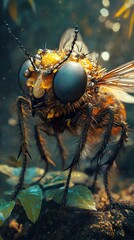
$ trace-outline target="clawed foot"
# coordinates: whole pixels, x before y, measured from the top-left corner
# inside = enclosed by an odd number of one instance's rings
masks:
[[[24,156],[28,156],[31,160],[32,158],[28,150],[24,144],[22,144],[19,151],[17,158],[18,159],[22,153]]]

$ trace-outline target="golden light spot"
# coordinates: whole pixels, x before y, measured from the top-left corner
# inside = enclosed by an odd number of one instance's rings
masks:
[[[109,7],[110,5],[110,4],[109,0],[102,0],[102,3],[104,7]]]
[[[106,18],[104,16],[100,15],[98,19],[99,19],[100,22],[104,22]]]
[[[109,12],[106,8],[102,8],[100,11],[101,15],[104,17],[108,17],[109,13]]]
[[[105,23],[106,28],[111,29],[112,29],[113,25],[113,22],[109,20],[106,20]]]
[[[117,22],[113,24],[112,29],[114,32],[118,32],[120,29],[120,23]]]
[[[110,57],[110,56],[109,52],[105,51],[101,53],[101,56],[104,61],[108,61]]]

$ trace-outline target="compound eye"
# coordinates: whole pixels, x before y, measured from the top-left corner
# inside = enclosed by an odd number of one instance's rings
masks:
[[[29,74],[31,73],[28,72],[28,68],[32,65],[30,60],[29,59],[27,60],[21,65],[18,76],[18,80],[20,88],[23,92],[24,94],[28,95],[29,91],[28,87],[26,83],[29,76],[28,75]],[[27,74],[27,77],[25,75],[23,74]]]
[[[87,84],[87,76],[85,71],[83,67],[79,63],[75,62],[68,62],[61,66],[60,68],[57,72],[54,77],[53,88],[55,94],[61,103],[65,104],[70,102],[74,102],[80,98],[85,92]]]

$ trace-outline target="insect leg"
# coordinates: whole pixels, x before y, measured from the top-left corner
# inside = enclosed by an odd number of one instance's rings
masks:
[[[86,105],[84,110],[86,110],[85,115],[86,115],[85,120],[85,122],[82,130],[80,139],[78,144],[76,150],[74,157],[70,166],[68,167],[69,171],[66,183],[64,192],[62,202],[62,211],[63,213],[66,205],[66,203],[68,190],[72,172],[73,171],[73,167],[77,165],[79,162],[81,155],[82,152],[85,146],[85,142],[86,143],[89,130],[91,122],[92,116],[92,106],[90,105]],[[81,113],[83,113],[82,111]]]
[[[115,125],[116,127],[120,127],[121,129],[121,133],[120,138],[116,146],[116,148],[112,156],[109,158],[105,164],[101,164],[103,165],[107,166],[106,167],[104,174],[104,181],[105,189],[111,205],[115,204],[114,203],[114,200],[111,195],[111,193],[109,187],[108,175],[111,168],[113,164],[113,163],[116,159],[120,151],[123,146],[125,141],[127,141],[128,136],[127,135],[127,127],[125,123],[116,123]]]
[[[47,129],[43,126],[45,125],[43,123],[40,127],[40,131],[44,132],[45,133],[49,136],[52,136],[56,138],[57,143],[59,151],[61,156],[62,162],[62,170],[64,169],[65,159],[66,161],[67,154],[66,150],[63,145],[61,136],[59,135],[61,134],[56,133],[54,129],[50,130],[51,129]],[[42,117],[42,120],[45,121],[43,117],[44,116],[39,116]]]
[[[50,155],[47,149],[43,147],[46,146],[46,142],[42,135],[41,135],[40,131],[40,127],[36,125],[35,124],[34,131],[35,129],[35,134],[36,144],[42,160],[45,161],[46,165],[45,170],[42,176],[35,182],[30,185],[33,185],[41,181],[42,178],[44,177],[48,170],[48,167],[49,163],[53,165],[54,167],[55,165],[55,164],[51,159]]]
[[[64,169],[64,165],[66,160],[67,155],[66,150],[63,145],[62,139],[60,135],[56,133],[55,132],[55,137],[57,141],[58,148],[61,156],[62,162],[62,171]]]
[[[92,163],[95,160],[97,160],[97,163],[99,163],[103,157],[105,153],[106,148],[109,141],[111,135],[111,131],[113,126],[114,120],[114,112],[111,108],[107,108],[105,109],[104,109],[98,113],[95,119],[95,123],[96,121],[97,123],[96,129],[98,127],[100,127],[100,125],[104,120],[107,115],[109,115],[109,117],[108,122],[103,124],[106,128],[106,130],[104,134],[103,140],[99,149],[95,155],[91,160]]]
[[[99,165],[105,153],[107,145],[109,141],[111,135],[111,131],[114,123],[114,111],[110,108],[105,108],[99,112],[95,118],[95,125],[97,124],[96,128],[100,127],[105,127],[106,129],[103,138],[103,140],[100,147],[95,155],[91,160],[91,164],[95,159],[97,162],[96,170],[92,186],[92,189],[95,189],[95,187],[98,175],[100,169]],[[109,117],[107,121],[105,123],[105,117],[108,116],[109,114]],[[102,126],[99,125],[102,123],[103,123]]]
[[[20,140],[20,150],[18,155],[18,159],[22,152],[23,161],[22,164],[22,169],[20,175],[18,184],[17,184],[14,192],[11,197],[11,199],[16,199],[17,196],[23,185],[25,173],[28,160],[29,156],[31,159],[31,157],[28,151],[27,134],[27,129],[25,123],[25,117],[26,113],[24,107],[25,109],[25,106],[29,107],[30,110],[30,103],[25,98],[20,96],[19,98],[18,96],[16,103],[17,107],[18,123],[19,132]]]
[[[78,144],[76,150],[74,157],[71,164],[67,169],[69,169],[69,170],[65,187],[63,195],[61,207],[60,212],[60,223],[61,225],[58,232],[58,240],[61,240],[62,238],[61,236],[63,232],[63,229],[64,215],[67,199],[67,195],[72,172],[73,171],[73,167],[77,165],[79,162],[81,155],[82,152],[84,148],[85,144],[86,143],[89,130],[91,122],[92,116],[92,106],[90,105],[86,105],[84,109],[82,110],[86,110],[85,114],[86,116],[84,125],[82,131],[80,139]],[[81,115],[83,112],[84,111],[81,111]]]

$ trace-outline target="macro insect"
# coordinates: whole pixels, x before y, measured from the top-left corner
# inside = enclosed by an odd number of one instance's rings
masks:
[[[98,168],[105,166],[104,177],[104,185],[111,204],[114,202],[109,189],[108,178],[109,171],[113,163],[116,159],[125,141],[128,141],[128,129],[126,121],[126,113],[123,102],[134,103],[134,97],[129,93],[134,93],[134,61],[122,65],[108,72],[92,59],[90,53],[79,32],[77,27],[74,29],[68,29],[61,38],[58,50],[39,49],[35,56],[31,56],[25,49],[11,31],[7,23],[8,31],[15,39],[27,57],[27,59],[20,68],[19,73],[19,84],[21,89],[25,96],[18,97],[16,102],[17,106],[18,122],[20,137],[20,146],[19,157],[22,153],[23,159],[22,169],[19,181],[12,197],[15,199],[17,195],[22,187],[28,160],[30,156],[28,149],[27,132],[25,121],[27,114],[31,114],[33,117],[37,117],[40,121],[34,127],[37,146],[42,158],[46,163],[46,172],[48,168],[48,164],[54,164],[50,157],[45,144],[42,133],[44,132],[49,135],[54,135],[58,141],[58,145],[63,161],[63,166],[65,160],[64,147],[62,143],[62,133],[68,131],[73,135],[79,136],[79,140],[76,147],[75,153],[69,166],[68,176],[65,188],[64,201],[65,202],[71,176],[73,169],[80,161],[83,152],[86,146],[97,146],[94,156],[90,159],[91,163],[95,161]],[[115,145],[109,155],[107,151],[107,145],[113,141]],[[102,160],[106,157],[105,161]]]

